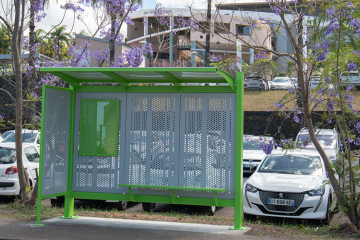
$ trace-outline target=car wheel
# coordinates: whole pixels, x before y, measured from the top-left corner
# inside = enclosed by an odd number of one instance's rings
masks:
[[[155,209],[156,205],[156,203],[144,203],[143,201],[142,206],[143,210],[147,212],[153,211]]]
[[[206,214],[211,215],[209,216],[213,216],[215,214],[216,210],[216,206],[210,206],[205,208],[206,210]]]
[[[55,206],[62,207],[64,205],[65,199],[63,196],[61,196],[54,198],[50,198],[51,206]]]
[[[258,217],[256,215],[248,214],[244,213],[243,216],[244,219],[250,221],[256,221],[256,217]]]
[[[118,211],[122,211],[126,210],[128,203],[127,201],[118,201],[120,202],[116,202],[115,201],[114,206]]]
[[[323,224],[325,225],[329,225],[331,220],[332,215],[331,208],[331,197],[329,196],[327,207],[326,216],[326,218],[322,220]]]

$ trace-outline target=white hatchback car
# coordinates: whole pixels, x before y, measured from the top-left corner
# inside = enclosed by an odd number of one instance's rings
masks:
[[[0,196],[15,196],[19,195],[20,187],[19,183],[18,172],[15,153],[15,142],[9,143],[0,143]],[[39,169],[39,159],[40,155],[38,151],[40,145],[31,143],[23,143],[23,156],[22,156],[24,168],[26,168],[28,173],[30,182],[30,186],[35,186],[36,180],[36,175],[35,168]]]
[[[330,184],[323,183],[328,180],[323,162],[320,156],[313,151],[302,150],[300,151],[288,152],[285,156],[283,152],[277,151],[267,156],[255,173],[249,178],[245,184],[243,195],[243,209],[245,218],[256,216],[285,217],[289,218],[312,219],[324,219],[327,223],[331,216],[331,212],[336,204],[335,194]]]
[[[256,169],[266,157],[266,155],[263,150],[259,148],[259,145],[263,143],[263,142],[268,143],[275,140],[271,137],[264,137],[248,135],[244,136],[243,149],[243,173],[251,173],[256,170]]]
[[[317,129],[315,133],[318,140],[328,157],[330,161],[330,162],[334,163],[336,160],[338,155],[342,148],[342,144],[340,143],[340,139],[338,133],[335,129]],[[302,128],[299,132],[296,138],[296,140],[298,148],[308,149],[309,151],[312,150],[312,151],[317,152],[317,151],[313,143],[311,142],[309,132],[307,128]]]
[[[40,144],[40,131],[38,130],[36,130],[22,129],[22,133],[23,143],[33,143]],[[3,142],[15,142],[15,130],[11,130],[10,134],[9,134],[5,137]]]
[[[272,80],[272,82],[271,89],[278,90],[287,90],[293,87],[294,87],[294,85],[291,79],[292,78],[286,77],[277,77]]]

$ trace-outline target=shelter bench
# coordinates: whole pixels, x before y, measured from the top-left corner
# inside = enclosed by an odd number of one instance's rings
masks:
[[[119,187],[128,187],[129,194],[132,201],[136,202],[135,194],[133,193],[132,188],[144,188],[157,189],[161,189],[170,190],[171,192],[172,203],[177,204],[176,195],[175,197],[174,190],[195,191],[200,191],[213,192],[214,196],[215,206],[219,206],[219,201],[217,197],[217,192],[226,192],[228,188],[223,188],[203,187],[197,187],[177,186],[169,186],[153,185],[133,184],[118,184]]]

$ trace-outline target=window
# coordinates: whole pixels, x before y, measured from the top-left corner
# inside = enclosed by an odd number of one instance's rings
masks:
[[[228,23],[224,23],[216,22],[215,25],[215,30],[214,28],[215,33],[224,34],[228,34],[230,30],[230,24]]]
[[[249,36],[250,32],[250,27],[245,25],[237,25],[237,33],[238,35]]]
[[[36,151],[35,147],[29,147],[24,149],[24,153],[29,162],[39,162],[39,154],[37,150]]]
[[[161,53],[161,51],[158,55],[158,59],[169,59],[169,53]],[[156,58],[157,52],[153,52],[153,58]]]
[[[119,128],[119,116],[120,100],[106,100],[82,99],[81,102],[80,130],[79,149],[79,155],[96,156],[111,156],[118,157]]]

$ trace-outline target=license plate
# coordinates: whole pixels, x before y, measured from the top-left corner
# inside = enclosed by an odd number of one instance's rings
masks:
[[[256,84],[249,84],[252,85],[258,85]]]
[[[248,164],[243,164],[243,167],[250,167],[250,165]]]
[[[268,198],[267,201],[268,204],[272,205],[276,205],[291,206],[295,206],[295,200],[285,199],[280,199]]]

